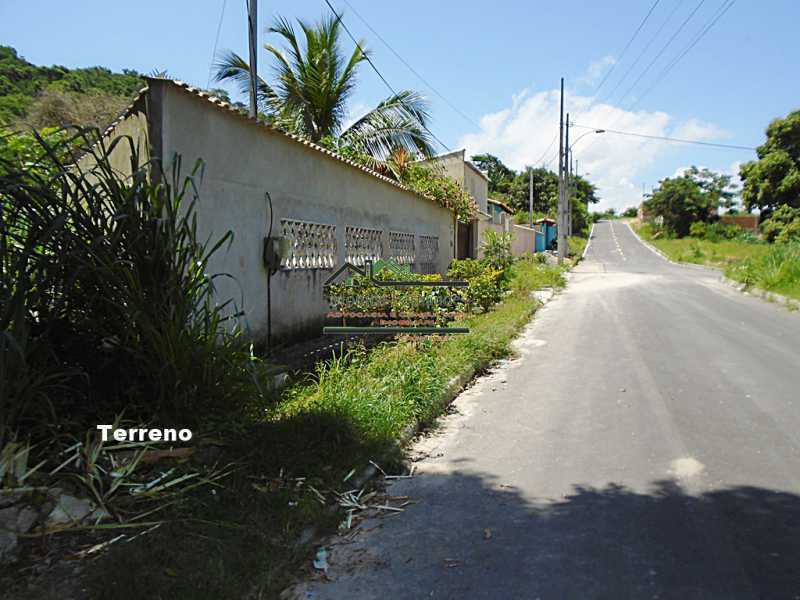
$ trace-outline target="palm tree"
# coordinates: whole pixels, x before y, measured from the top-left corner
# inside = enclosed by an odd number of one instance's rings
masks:
[[[345,129],[346,106],[355,86],[357,67],[370,56],[361,41],[347,60],[339,47],[340,19],[331,17],[311,26],[298,19],[306,42],[302,48],[292,26],[285,18],[279,17],[269,31],[282,37],[287,47],[285,51],[266,43],[264,47],[275,59],[275,82],[271,85],[258,76],[256,94],[260,110],[278,126],[316,142],[326,143],[351,154],[359,155],[373,166],[386,168],[386,162],[396,149],[430,158],[434,152],[427,124],[429,117],[426,101],[415,91],[404,90],[390,96]],[[231,81],[237,83],[243,93],[249,94],[250,84],[249,65],[233,51],[225,51],[216,62],[216,82]]]

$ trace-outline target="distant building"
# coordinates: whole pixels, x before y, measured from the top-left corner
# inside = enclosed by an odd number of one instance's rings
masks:
[[[458,223],[456,238],[456,258],[461,259],[478,257],[483,232],[491,221],[489,210],[488,186],[489,182],[488,176],[475,165],[466,159],[466,152],[464,148],[435,156],[421,162],[438,170],[443,174],[452,178],[464,188],[473,198],[478,208],[478,215],[471,223],[467,224]]]

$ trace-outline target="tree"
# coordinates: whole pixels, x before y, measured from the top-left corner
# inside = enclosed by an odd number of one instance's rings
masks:
[[[684,176],[691,178],[701,189],[708,197],[713,206],[720,207],[731,208],[734,204],[734,193],[731,182],[732,176],[725,174],[716,173],[706,168],[699,169],[694,165],[684,172]]]
[[[710,221],[715,214],[720,202],[719,179],[711,179],[705,174],[693,167],[684,172],[683,176],[664,179],[644,203],[645,208],[648,213],[663,217],[665,228],[682,237],[688,234],[692,223],[698,221]]]
[[[788,205],[782,205],[772,213],[769,219],[762,223],[761,230],[769,242],[786,242],[796,239],[800,239],[800,208],[794,208]]]
[[[638,208],[634,206],[635,207],[630,207],[626,209],[622,212],[622,217],[629,218],[633,218],[637,217],[638,213]]]
[[[429,157],[434,154],[431,138],[427,125],[429,118],[427,104],[417,92],[404,90],[390,96],[348,127],[344,127],[348,101],[355,87],[358,66],[370,56],[361,41],[347,59],[343,53],[339,43],[341,21],[337,18],[326,18],[313,25],[297,20],[306,40],[302,46],[289,20],[279,17],[269,31],[281,37],[286,45],[285,51],[270,44],[264,46],[274,59],[276,75],[272,85],[259,77],[256,84],[259,108],[276,125],[315,142],[325,143],[364,159],[372,166],[384,165],[395,148],[402,148],[411,153]],[[216,63],[216,80],[236,82],[243,93],[249,93],[250,85],[249,65],[233,51],[226,51]]]
[[[83,99],[82,114],[92,113],[92,105],[99,103],[105,105],[112,103],[111,96],[128,100],[144,86],[144,81],[136,71],[124,70],[120,74],[101,67],[94,67],[72,70],[62,66],[43,67],[32,64],[20,57],[14,48],[7,46],[0,46],[0,123],[13,124],[24,120],[37,97],[47,92],[71,95],[82,94],[93,94],[93,98]],[[44,126],[55,126],[59,123],[49,122]]]
[[[785,118],[773,120],[766,129],[766,142],[757,148],[758,160],[743,164],[740,168],[740,176],[743,181],[742,199],[747,210],[759,209],[765,217],[781,205],[800,207],[800,110],[789,113]]]
[[[507,194],[509,190],[511,183],[516,175],[515,171],[508,167],[496,156],[489,154],[472,155],[472,161],[482,170],[487,172],[489,180],[489,192],[494,193]]]

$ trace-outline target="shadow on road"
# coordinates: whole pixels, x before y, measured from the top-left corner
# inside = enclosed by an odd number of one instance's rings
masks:
[[[658,481],[644,494],[613,483],[601,488],[577,486],[566,498],[530,503],[515,490],[480,474],[459,472],[445,475],[423,474],[411,482],[392,486],[391,494],[409,494],[420,503],[401,516],[382,519],[381,531],[365,537],[365,541],[335,549],[333,585],[310,585],[319,598],[420,598],[492,598],[800,598],[800,495],[747,486],[689,495],[674,481]]]

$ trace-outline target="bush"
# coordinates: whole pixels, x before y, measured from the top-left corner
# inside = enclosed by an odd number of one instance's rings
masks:
[[[185,426],[210,415],[225,413],[260,395],[256,370],[263,368],[237,330],[236,319],[227,306],[214,304],[214,276],[206,273],[210,257],[232,237],[230,233],[214,242],[198,240],[195,212],[199,163],[188,177],[181,177],[179,159],[157,184],[150,177],[155,165],[140,162],[133,140],[123,136],[106,144],[95,130],[73,133],[54,146],[38,136],[34,163],[21,166],[17,160],[0,157],[0,437],[0,442],[21,433],[81,431],[93,423],[111,423],[120,411],[142,423],[156,415]],[[125,176],[111,166],[109,156],[117,145],[129,146],[131,176]],[[79,164],[68,164],[59,157],[70,154],[76,146],[88,152]]]
[[[738,240],[748,242],[757,240],[754,235],[737,225],[718,222],[710,223],[701,221],[697,221],[691,224],[689,231],[690,237],[705,240],[712,242],[718,242],[724,240]]]
[[[484,240],[482,244],[482,249],[485,263],[493,269],[502,271],[505,276],[514,261],[512,253],[512,235],[510,232],[506,233],[499,233],[491,229],[484,231]]]
[[[470,310],[477,306],[486,311],[493,305],[501,300],[508,289],[508,275],[506,271],[493,268],[486,259],[465,259],[453,261],[448,272],[448,279],[467,281],[469,285],[466,289],[462,288],[457,289],[466,308]]]
[[[800,240],[800,208],[795,208],[788,205],[781,205],[761,226],[762,232],[769,242],[785,243],[794,240]]]

